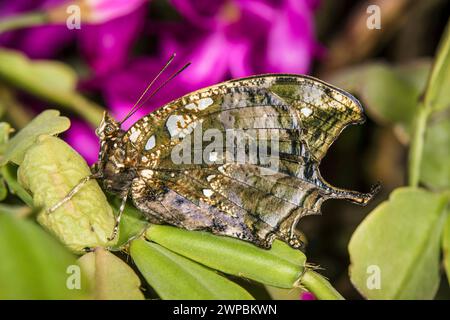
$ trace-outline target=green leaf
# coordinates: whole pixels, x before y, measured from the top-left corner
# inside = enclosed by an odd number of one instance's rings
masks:
[[[9,119],[15,128],[22,128],[26,126],[33,118],[33,113],[22,104],[18,99],[20,94],[12,88],[8,87],[2,83],[0,83],[0,119],[3,115]]]
[[[29,216],[33,214],[33,210],[29,207],[28,206],[12,205],[0,203],[0,212],[22,218],[22,217],[26,217]]]
[[[32,122],[13,137],[7,145],[5,153],[0,162],[0,165],[3,165],[10,161],[20,165],[22,163],[25,153],[29,147],[33,145],[33,144],[40,135],[55,135],[65,131],[70,127],[70,123],[69,119],[65,117],[61,117],[59,111],[53,110],[46,110],[32,120]]]
[[[8,192],[5,181],[1,176],[0,178],[0,201],[1,201],[5,200],[8,194]]]
[[[100,247],[93,252],[88,253],[82,256],[78,261],[82,271],[87,281],[87,285],[93,293],[93,297],[98,300],[141,300],[145,298],[139,288],[141,284],[139,278],[133,270],[124,262],[113,254]]]
[[[420,172],[421,176],[421,181],[430,188],[439,190],[450,189],[450,117],[445,115],[439,116],[437,113],[435,118],[428,126],[425,135],[424,146],[421,164],[421,168]]]
[[[447,209],[447,216],[444,228],[442,241],[443,255],[444,266],[446,271],[448,283],[450,284],[450,206],[448,206]]]
[[[292,288],[296,285],[304,271],[306,260],[305,255],[299,250],[293,249],[283,242],[276,240],[270,250],[261,249],[250,243],[229,237],[217,236],[207,232],[196,232],[163,225],[152,225],[146,232],[145,237],[177,253],[202,264],[225,273],[250,279],[269,285],[284,288]]]
[[[449,21],[446,30],[441,39],[437,54],[425,92],[419,104],[419,110],[416,117],[415,122],[414,134],[411,143],[409,154],[409,168],[408,173],[410,186],[417,187],[420,179],[422,175],[421,170],[422,165],[426,131],[426,126],[430,117],[436,117],[433,113],[441,111],[450,106],[450,99],[446,91],[450,85],[450,19]],[[445,112],[441,112],[446,118]]]
[[[28,28],[38,26],[45,25],[49,23],[48,15],[43,9],[38,11],[30,11],[26,13],[22,12],[18,14],[8,15],[7,17],[3,17],[0,23],[0,34],[3,33],[20,29]]]
[[[444,194],[437,194],[414,188],[399,188],[392,193],[389,200],[384,202],[371,212],[359,226],[353,235],[349,244],[349,250],[351,263],[350,270],[351,281],[361,294],[370,299],[432,299],[437,291],[440,279],[439,266],[441,234],[444,220],[446,214],[445,210],[448,200],[448,196]],[[380,283],[376,282],[379,275]]]
[[[11,126],[7,123],[5,122],[1,122],[0,125],[0,156],[2,156],[6,148],[7,144],[9,140],[9,136],[12,131],[12,130]]]
[[[450,284],[450,206],[448,206],[447,209],[447,216],[444,228],[442,242],[443,254],[443,258],[444,266],[446,271],[448,283]]]
[[[82,289],[77,289],[66,285],[70,282],[70,275],[68,268],[76,265],[75,257],[53,238],[32,222],[16,218],[8,214],[0,212],[0,251],[2,256],[0,266],[0,299],[77,299],[86,297],[86,292]]]
[[[30,207],[34,206],[32,197],[19,183],[17,180],[17,168],[14,164],[8,163],[0,169],[1,174],[8,187],[10,192],[20,198],[24,203]]]
[[[446,30],[440,41],[430,78],[425,95],[425,105],[432,110],[442,110],[450,106],[450,96],[447,91],[450,87],[450,19],[447,25]]]
[[[138,239],[131,242],[130,251],[132,258],[150,286],[151,285],[162,299],[173,300],[209,300],[213,299],[217,300],[221,299],[230,300],[246,300],[254,298],[247,291],[235,283],[221,276],[212,270],[206,268],[190,260],[176,254],[157,244],[148,242],[142,239]]]
[[[318,273],[308,268],[305,273],[302,277],[302,285],[315,295],[316,298],[320,300],[344,300],[341,294],[334,288],[332,286],[327,279],[326,279]]]
[[[75,91],[78,79],[74,70],[64,63],[56,61],[36,60],[30,60],[22,52],[3,48],[0,48],[0,78],[20,89],[52,103],[78,113],[93,125],[97,125],[101,121],[103,112],[102,108],[89,101]]]
[[[27,152],[18,173],[19,181],[32,193],[35,206],[47,209],[57,203],[66,196],[69,191],[82,179],[91,174],[90,170],[83,158],[61,139],[50,136],[41,136],[33,146]],[[52,213],[42,210],[38,216],[38,222],[55,234],[63,243],[76,252],[83,252],[83,248],[112,245],[107,239],[112,233],[115,223],[115,219],[111,208],[104,194],[96,181],[91,180],[68,202]]]
[[[130,204],[127,203],[120,222],[118,240],[113,249],[120,249],[124,247],[128,242],[136,237],[140,236],[149,225],[145,218],[144,219],[143,213]],[[115,197],[111,202],[115,212],[118,212],[119,210],[121,200]]]
[[[397,75],[404,81],[416,89],[417,92],[422,92],[426,87],[426,86],[432,66],[432,62],[431,58],[421,58],[408,63],[392,66],[392,68]]]
[[[270,286],[266,285],[265,288],[270,296],[272,300],[299,300],[301,296],[302,292],[306,290],[299,287],[295,288],[291,288],[289,289]]]
[[[386,63],[378,62],[363,65],[344,70],[333,76],[330,80],[330,82],[355,94],[359,97],[367,108],[367,112],[370,117],[382,124],[397,125],[405,131],[408,135],[411,133],[417,111],[419,97],[424,88],[429,73],[430,67],[429,61],[424,60],[397,67],[394,67]]]
[[[0,75],[11,82],[19,84],[20,87],[27,87],[30,92],[44,94],[50,96],[59,96],[64,93],[72,92],[76,88],[77,80],[76,73],[68,66],[61,62],[48,60],[34,61],[29,60],[22,52],[1,48],[0,51]]]
[[[9,135],[11,131],[11,126],[7,123],[3,122],[1,123],[0,124],[0,158],[3,153],[9,140]],[[1,171],[0,173],[0,201],[1,201],[5,200],[8,194],[8,191],[7,186],[5,180],[1,175]]]

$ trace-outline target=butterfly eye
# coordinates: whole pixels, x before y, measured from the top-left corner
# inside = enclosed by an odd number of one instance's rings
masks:
[[[110,134],[114,132],[115,130],[114,126],[112,125],[107,125],[105,128],[105,132],[106,134]]]

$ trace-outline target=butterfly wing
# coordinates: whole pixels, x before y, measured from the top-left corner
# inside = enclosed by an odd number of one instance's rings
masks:
[[[292,75],[265,75],[229,81],[194,92],[172,102],[138,121],[126,134],[127,154],[140,155],[139,159],[131,159],[138,175],[133,184],[132,195],[135,205],[150,216],[157,218],[164,222],[192,230],[202,229],[246,240],[263,247],[269,247],[275,236],[295,247],[301,245],[294,228],[299,219],[308,214],[319,213],[322,202],[330,198],[345,198],[364,205],[374,193],[366,194],[334,188],[321,178],[318,166],[330,146],[347,125],[364,122],[364,114],[361,106],[355,98],[343,91],[311,77]]]

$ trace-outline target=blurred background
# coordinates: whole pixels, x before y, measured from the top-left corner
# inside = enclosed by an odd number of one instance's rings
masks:
[[[0,1],[0,47],[18,50],[32,60],[47,59],[62,62],[71,67],[66,79],[54,77],[49,73],[39,80],[55,86],[53,91],[21,85],[20,78],[30,76],[27,71],[22,75],[19,68],[0,61],[0,117],[18,129],[26,125],[34,115],[47,108],[57,108],[72,119],[72,127],[63,137],[92,164],[98,155],[98,143],[94,133],[95,125],[100,119],[102,107],[108,109],[116,119],[122,118],[131,108],[145,88],[173,52],[177,55],[169,73],[189,61],[193,64],[147,103],[125,126],[129,126],[139,118],[171,100],[196,89],[233,78],[265,73],[287,73],[310,74],[350,91],[361,100],[367,111],[368,119],[364,125],[347,128],[332,147],[320,167],[325,179],[337,186],[366,192],[379,180],[384,188],[367,208],[335,200],[324,203],[322,216],[310,216],[300,221],[299,226],[308,240],[306,251],[309,261],[322,267],[322,272],[346,298],[362,298],[349,282],[348,271],[349,261],[347,247],[351,235],[365,216],[395,188],[405,184],[410,121],[404,114],[413,114],[416,99],[424,85],[437,46],[449,18],[450,2],[445,0],[416,1],[408,0],[337,1],[325,0],[183,0],[75,1],[70,11],[64,0],[8,1]],[[67,93],[60,82],[73,82],[77,95]],[[439,291],[437,298],[449,298],[448,287],[443,280],[444,287]],[[5,78],[6,67],[12,68],[17,75]],[[59,71],[54,74],[66,74],[68,70]],[[10,19],[19,15],[22,19]]]

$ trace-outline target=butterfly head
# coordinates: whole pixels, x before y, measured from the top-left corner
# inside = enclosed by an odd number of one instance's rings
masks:
[[[103,117],[103,118],[99,126],[96,131],[96,135],[102,140],[107,140],[116,137],[121,130],[120,128],[120,124],[112,117],[105,111]]]
[[[122,147],[122,139],[125,132],[121,128],[121,123],[117,121],[109,114],[105,112],[102,120],[99,126],[95,131],[100,140],[100,150],[98,160],[90,170],[102,176],[104,181],[106,176],[114,175],[118,172],[116,167],[122,166],[124,153]]]

